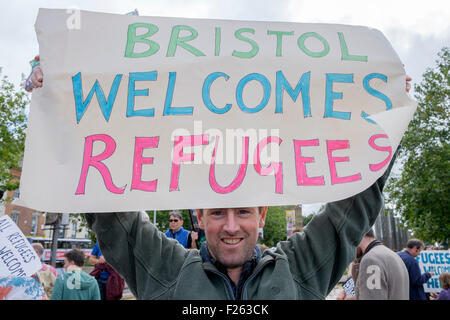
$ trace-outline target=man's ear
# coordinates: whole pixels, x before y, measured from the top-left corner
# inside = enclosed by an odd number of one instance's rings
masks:
[[[259,228],[263,228],[265,224],[265,222],[266,214],[268,210],[268,206],[264,206],[266,207],[263,207],[260,213]]]
[[[202,229],[204,229],[204,225],[203,220],[202,210],[200,209],[196,209],[197,217],[199,223],[199,227]]]

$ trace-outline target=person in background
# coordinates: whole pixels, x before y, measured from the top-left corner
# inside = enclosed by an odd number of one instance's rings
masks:
[[[439,280],[441,284],[442,289],[439,294],[437,293],[432,293],[430,299],[433,300],[450,300],[450,273],[446,272],[444,272],[439,276]]]
[[[89,263],[94,265],[94,270],[89,274],[97,280],[101,296],[101,300],[120,300],[122,296],[125,285],[124,279],[107,263],[102,254],[99,246],[98,241],[94,246],[89,257]]]
[[[76,249],[74,249],[64,254],[64,267],[67,272],[60,276],[56,280],[52,295],[50,300],[100,300],[100,294],[98,284],[94,277],[90,276],[82,270],[85,258],[83,251]]]
[[[181,212],[177,211],[171,211],[169,214],[169,230],[166,231],[165,234],[168,238],[176,239],[178,242],[186,248],[197,248],[196,243],[197,238],[198,240],[198,235],[196,232],[192,232],[187,230],[182,227],[184,221],[183,220]]]
[[[358,271],[357,267],[353,267],[355,263],[359,268],[358,259],[359,258],[355,258],[352,263],[348,266],[348,273],[349,275],[346,280],[341,289],[340,289],[336,298],[336,300],[356,300],[355,291],[355,284],[353,278],[353,277],[357,278],[356,277]]]
[[[397,253],[403,261],[408,271],[409,276],[410,290],[410,300],[427,300],[423,286],[432,276],[434,273],[433,271],[422,274],[421,273],[418,262],[417,262],[416,258],[424,248],[424,243],[417,239],[410,239],[407,243],[406,249]]]
[[[356,300],[409,300],[409,279],[408,272],[402,260],[398,255],[375,238],[372,228],[364,236],[357,248],[357,254],[358,260],[354,265],[358,270],[356,273],[352,272],[355,276],[354,280],[355,284],[355,294]]]
[[[48,297],[51,297],[53,288],[55,284],[57,276],[56,269],[52,266],[42,262],[42,267],[40,270],[36,272],[38,278],[40,283],[43,287]],[[36,242],[31,244],[31,245],[39,257],[40,260],[42,261],[42,256],[44,252],[44,248],[41,244]]]

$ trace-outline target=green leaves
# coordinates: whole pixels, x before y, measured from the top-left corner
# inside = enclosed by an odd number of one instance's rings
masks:
[[[435,67],[427,69],[423,76],[423,81],[415,87],[415,97],[418,103],[417,111],[402,140],[399,158],[403,166],[403,170],[400,176],[394,176],[389,182],[386,190],[389,194],[389,201],[401,215],[403,224],[414,232],[414,236],[428,242],[447,242],[450,237],[450,198],[449,194],[450,174],[449,120],[450,108],[450,47],[445,47],[441,51]]]
[[[29,99],[27,93],[22,89],[15,89],[13,84],[9,82],[6,76],[1,77],[1,67],[0,74],[1,79],[0,86],[0,188],[4,190],[12,190],[17,188],[19,184],[10,173],[10,169],[19,168],[19,163],[23,156],[25,136],[26,122],[25,107],[29,104]]]
[[[286,208],[278,206],[268,207],[268,211],[266,215],[266,219],[264,229],[264,238],[261,242],[270,248],[276,245],[280,241],[286,240]]]

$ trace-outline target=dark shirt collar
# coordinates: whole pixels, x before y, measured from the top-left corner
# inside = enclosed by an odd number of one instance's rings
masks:
[[[179,233],[184,230],[183,227],[179,227],[181,228],[177,230],[179,231],[174,232],[172,229],[169,229],[170,234],[174,235]]]
[[[217,269],[227,277],[232,287],[235,297],[239,299],[245,282],[252,273],[254,269],[258,263],[261,259],[261,252],[258,246],[255,246],[251,259],[245,262],[241,273],[239,281],[237,285],[232,281],[228,275],[227,268],[218,261],[213,258],[209,252],[205,241],[200,248],[200,255],[203,261],[212,263]]]

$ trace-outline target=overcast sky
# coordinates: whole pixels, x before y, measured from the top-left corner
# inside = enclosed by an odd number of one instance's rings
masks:
[[[320,23],[334,23],[367,26],[381,30],[390,42],[405,65],[407,73],[413,77],[413,83],[420,82],[425,69],[434,65],[438,53],[443,46],[450,46],[450,0],[382,0],[372,1],[350,0],[271,0],[129,0],[125,1],[117,0],[18,0],[10,1],[2,0],[0,6],[0,65],[3,75],[7,75],[12,82],[19,84],[22,73],[28,75],[30,71],[29,62],[39,51],[34,28],[34,24],[39,8],[71,8],[121,14],[137,9],[140,15],[153,16],[246,20]]]

